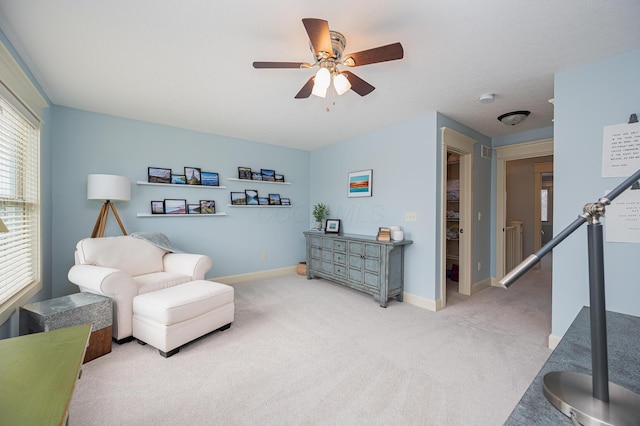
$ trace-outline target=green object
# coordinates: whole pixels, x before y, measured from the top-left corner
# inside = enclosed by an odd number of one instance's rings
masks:
[[[314,217],[317,222],[321,222],[326,218],[327,218],[330,212],[328,206],[327,206],[323,203],[318,203],[314,205],[312,213]]]
[[[90,323],[51,331],[0,340],[0,425],[44,425],[65,424],[74,387],[80,371],[91,329]]]

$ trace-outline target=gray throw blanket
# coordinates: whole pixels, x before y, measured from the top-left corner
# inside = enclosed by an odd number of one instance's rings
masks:
[[[159,232],[149,231],[139,231],[128,234],[132,237],[144,240],[160,248],[169,252],[178,253],[182,253],[182,251],[174,247],[171,243],[167,236]]]

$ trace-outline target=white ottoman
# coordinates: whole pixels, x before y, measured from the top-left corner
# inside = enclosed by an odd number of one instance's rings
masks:
[[[142,344],[147,343],[159,349],[160,354],[166,358],[178,352],[181,346],[208,333],[218,330],[225,330],[229,328],[234,319],[234,288],[224,284],[203,280],[196,280],[172,287],[139,295],[133,298],[133,336]]]

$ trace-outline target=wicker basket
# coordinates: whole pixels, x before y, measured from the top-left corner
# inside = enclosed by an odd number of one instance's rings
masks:
[[[298,262],[297,268],[296,270],[299,275],[306,275],[307,267],[306,262]]]

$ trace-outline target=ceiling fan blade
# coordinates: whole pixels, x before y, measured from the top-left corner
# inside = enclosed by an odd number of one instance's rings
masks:
[[[315,76],[312,76],[305,84],[300,91],[296,94],[295,99],[302,99],[307,98],[311,95],[314,83]]]
[[[309,68],[310,64],[303,62],[259,62],[255,61],[257,62],[253,62],[253,67],[259,69],[266,69],[287,68]]]
[[[352,90],[361,96],[365,96],[372,92],[376,88],[349,71],[342,71],[342,74],[346,75],[351,85],[351,90]]]
[[[388,61],[403,59],[403,48],[400,42],[395,43],[371,49],[349,54],[346,56],[343,62],[347,65],[353,67]]]
[[[313,18],[304,18],[302,20],[310,40],[312,46],[316,55],[322,57],[334,57],[328,22],[325,20]]]

